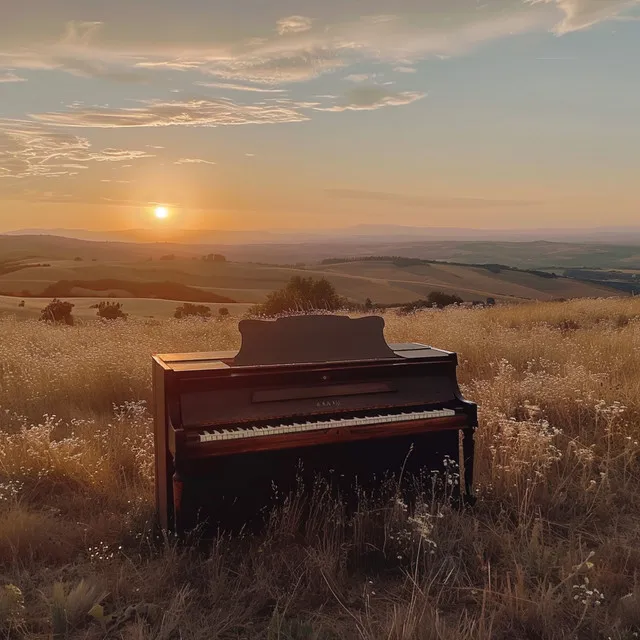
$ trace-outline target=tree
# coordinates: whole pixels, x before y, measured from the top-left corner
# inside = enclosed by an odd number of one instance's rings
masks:
[[[364,304],[365,310],[371,310],[374,306],[374,305],[371,299],[367,297]]]
[[[212,262],[226,262],[226,258],[225,256],[221,254],[216,254],[210,253],[203,256],[202,255],[202,259],[203,261]]]
[[[428,295],[427,300],[431,305],[435,305],[439,308],[443,308],[450,305],[456,304],[460,304],[464,301],[459,296],[455,295],[450,295],[440,291],[433,291]]]
[[[58,323],[63,323],[69,325],[73,325],[74,321],[73,322],[72,310],[75,305],[71,303],[54,298],[41,312],[40,320],[47,322]]]
[[[18,305],[18,307],[25,307],[25,301],[23,300],[22,299]]]
[[[185,303],[181,306],[177,307],[173,317],[180,319],[190,317],[211,318],[211,310],[209,306],[189,303]]]
[[[221,317],[225,317],[229,315],[229,309],[225,307],[220,307],[218,310],[219,316]]]
[[[345,302],[337,293],[333,285],[327,280],[323,278],[317,280],[311,277],[306,278],[298,276],[293,276],[285,287],[269,294],[265,302],[257,307],[257,312],[266,315],[275,315],[283,313],[319,310],[333,311],[343,306]]]
[[[451,295],[438,291],[434,291],[429,294],[426,300],[422,299],[411,302],[401,306],[400,311],[402,313],[409,313],[421,309],[437,307],[442,308],[454,304],[460,304],[464,301],[459,296],[455,295]]]
[[[97,308],[97,316],[103,319],[110,320],[123,319],[127,319],[127,314],[123,312],[123,305],[119,302],[112,302],[102,301],[90,308]]]

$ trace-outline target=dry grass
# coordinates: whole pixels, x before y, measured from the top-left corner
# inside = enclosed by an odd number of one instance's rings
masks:
[[[412,519],[399,502],[362,510],[350,519],[322,491],[314,497],[311,520],[301,524],[296,499],[275,515],[263,538],[218,539],[206,552],[183,548],[149,534],[152,511],[152,442],[149,435],[150,353],[234,348],[238,341],[234,322],[134,321],[107,326],[52,327],[29,321],[0,320],[0,578],[0,638],[124,638],[128,639],[217,638],[409,640],[547,638],[635,638],[640,631],[640,300],[618,299],[533,304],[482,310],[425,311],[410,317],[386,316],[389,341],[420,341],[460,352],[459,377],[468,396],[480,405],[477,457],[478,502],[473,510],[459,512],[442,505],[427,505]]]

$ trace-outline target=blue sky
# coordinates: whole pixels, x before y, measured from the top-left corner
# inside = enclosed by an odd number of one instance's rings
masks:
[[[365,222],[488,228],[523,227],[580,227],[636,224],[640,213],[640,125],[640,0],[509,0],[293,1],[175,2],[36,0],[11,4],[0,22],[0,230],[27,227],[82,227],[108,229],[155,225],[152,213],[158,203],[172,212],[165,224],[194,228],[336,227]]]

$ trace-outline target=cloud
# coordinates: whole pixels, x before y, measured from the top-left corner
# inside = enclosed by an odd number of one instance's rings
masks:
[[[283,18],[277,21],[277,32],[281,35],[292,33],[298,33],[310,30],[312,26],[312,19],[302,16],[295,15]]]
[[[202,164],[215,165],[218,163],[211,161],[207,160],[198,158],[181,158],[173,163],[177,165],[184,164]]]
[[[262,87],[258,87],[247,85],[217,82],[195,82],[195,85],[200,86],[214,88],[218,88],[235,91],[269,93],[285,93],[287,90]]]
[[[54,112],[31,115],[36,120],[44,123],[72,127],[103,128],[122,127],[148,127],[177,125],[188,126],[206,126],[256,124],[267,124],[304,121],[310,119],[302,113],[298,104],[285,100],[249,105],[236,103],[227,99],[195,99],[186,101],[161,101],[155,100],[143,101],[143,106],[130,108],[71,108],[65,112]]]
[[[382,107],[391,106],[403,106],[424,98],[427,94],[413,91],[393,92],[377,86],[360,86],[352,89],[345,94],[345,101],[341,104],[336,105],[329,107],[316,107],[317,110],[336,112],[347,111],[374,110]]]
[[[79,170],[86,170],[91,162],[118,162],[151,157],[153,155],[143,151],[109,148],[93,151],[90,143],[86,138],[63,132],[57,129],[19,120],[0,120],[0,178],[55,177],[74,175]]]
[[[524,200],[494,199],[458,197],[432,197],[353,189],[326,189],[325,192],[331,197],[343,199],[351,199],[389,202],[404,206],[421,208],[425,207],[456,208],[462,207],[483,209],[487,208],[521,206],[531,206],[539,203],[535,201]]]
[[[0,83],[26,82],[26,78],[22,78],[11,71],[5,72],[0,72]]]
[[[550,4],[555,5],[564,12],[564,19],[553,27],[553,31],[560,35],[588,28],[602,21],[617,18],[622,12],[640,4],[640,0],[527,0],[531,4]]]
[[[329,48],[312,48],[308,50],[304,47],[281,51],[268,51],[242,55],[209,63],[205,68],[208,74],[231,80],[240,80],[257,84],[278,85],[305,81],[335,70],[345,66],[346,62],[340,56],[338,52]]]
[[[144,151],[118,149],[112,148],[106,148],[99,152],[89,154],[87,159],[99,162],[116,162],[129,161],[135,159],[155,157],[155,154],[151,154]]]
[[[408,66],[404,66],[400,65],[402,66],[398,66],[393,69],[395,72],[402,73],[415,73],[416,69],[413,67]]]
[[[254,38],[251,32],[228,28],[229,37],[192,42],[168,41],[150,36],[153,25],[128,24],[125,33],[139,26],[139,37],[131,44],[102,39],[102,27],[111,29],[109,35],[118,33],[118,24],[73,21],[68,24],[63,36],[56,41],[27,43],[0,51],[0,70],[40,69],[61,71],[84,77],[99,78],[116,82],[147,82],[158,74],[175,71],[196,73],[237,83],[231,90],[252,91],[248,88],[240,89],[244,82],[271,87],[278,85],[301,82],[341,69],[372,62],[388,64],[399,73],[409,73],[413,64],[421,60],[462,55],[487,42],[533,31],[554,31],[559,34],[587,28],[603,20],[623,18],[623,11],[640,5],[640,0],[495,0],[483,6],[472,0],[430,0],[420,5],[412,0],[398,3],[398,14],[363,16],[346,21],[342,5],[330,3],[318,28],[311,29],[312,19],[301,15],[288,16],[277,21],[277,33],[269,37]],[[191,19],[197,20],[202,17],[194,7]],[[382,1],[372,4],[372,10],[383,5]]]
[[[365,82],[373,79],[376,74],[362,73],[360,74],[352,74],[345,76],[344,80],[351,82],[358,83]]]

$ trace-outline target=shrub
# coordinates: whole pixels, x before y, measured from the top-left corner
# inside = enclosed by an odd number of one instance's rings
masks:
[[[293,276],[285,287],[269,294],[265,303],[257,307],[257,312],[266,315],[275,315],[283,313],[319,310],[333,311],[343,306],[345,302],[337,293],[334,287],[327,279],[323,278],[317,280],[311,277],[306,278],[298,276]]]
[[[97,308],[97,316],[103,319],[111,320],[122,319],[127,319],[127,314],[123,312],[123,305],[119,302],[112,302],[102,301],[90,308]]]
[[[58,323],[63,323],[69,325],[73,325],[73,321],[72,310],[75,305],[71,303],[54,298],[41,312],[40,320],[47,322]]]
[[[209,306],[189,303],[185,303],[177,308],[176,309],[174,317],[179,319],[189,317],[211,318],[211,310]]]
[[[83,258],[78,256],[74,258],[74,261],[78,262],[83,261]]]
[[[220,317],[221,316],[222,317],[230,315],[229,314],[229,309],[225,307],[220,307],[218,311]]]
[[[456,304],[460,304],[464,301],[460,297],[454,294],[450,295],[440,291],[432,291],[428,296],[427,300],[431,305],[435,305],[439,308],[443,308],[450,305]]]
[[[171,260],[175,260],[176,256],[173,254],[168,254],[160,257],[160,260],[166,260],[164,261]]]
[[[18,305],[20,307],[25,307],[25,301],[23,300],[21,300]]]
[[[203,261],[212,262],[226,262],[226,258],[224,255],[220,254],[215,254],[211,253],[203,256],[202,259]]]

